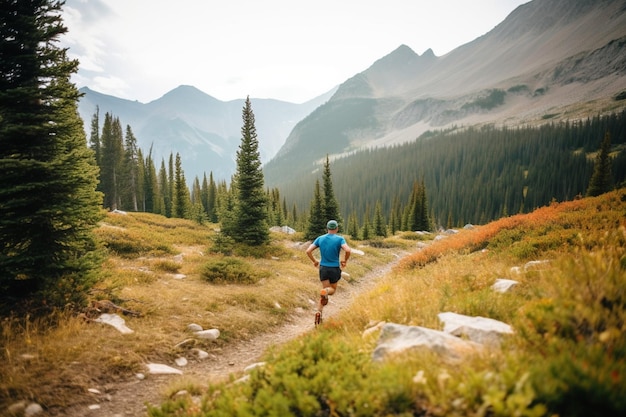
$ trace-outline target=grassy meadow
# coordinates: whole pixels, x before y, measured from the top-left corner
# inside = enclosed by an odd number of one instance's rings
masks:
[[[423,415],[428,416],[553,416],[625,415],[626,403],[626,188],[597,197],[552,204],[528,214],[511,216],[434,240],[405,232],[372,242],[349,241],[352,247],[364,250],[365,256],[353,255],[348,268],[352,281],[394,260],[397,252],[409,253],[373,287],[351,300],[350,305],[320,327],[264,354],[265,366],[251,371],[248,382],[218,381],[193,387],[172,385],[160,406],[148,408],[149,417],[254,415],[345,416]],[[135,333],[120,338],[115,329],[89,322],[90,310],[80,317],[68,312],[44,319],[23,320],[9,317],[2,322],[2,364],[0,368],[0,410],[16,398],[31,399],[52,408],[75,403],[93,383],[127,380],[147,362],[170,362],[181,353],[177,343],[190,337],[185,327],[191,322],[222,331],[219,340],[191,345],[218,354],[221,348],[287,323],[295,310],[313,311],[319,284],[299,235],[272,234],[272,245],[256,253],[218,238],[217,225],[199,225],[188,221],[138,213],[121,214],[109,213],[97,232],[110,250],[101,280],[91,294],[93,300],[109,300],[142,316],[124,318]],[[371,361],[377,333],[364,338],[363,331],[383,321],[442,329],[436,314],[446,311],[497,319],[510,324],[516,332],[500,346],[452,363],[426,351],[414,351],[377,363]],[[520,282],[510,293],[498,294],[490,288],[497,278],[509,278]],[[176,395],[183,388],[190,394]]]
[[[148,412],[151,417],[180,416],[250,416],[254,415],[335,416],[614,416],[626,414],[626,188],[594,198],[588,198],[542,207],[529,214],[511,216],[440,239],[404,258],[374,289],[355,298],[350,307],[318,329],[266,354],[266,365],[251,372],[248,382],[213,385],[201,395],[176,396]],[[412,351],[374,364],[371,358],[377,335],[365,335],[364,330],[382,321],[440,329],[437,313],[446,311],[496,319],[511,324],[515,331],[501,346],[451,362],[428,351]],[[509,278],[520,282],[512,291],[502,294],[490,289],[497,278]]]
[[[136,372],[145,372],[143,365],[148,362],[171,363],[189,349],[197,348],[218,356],[224,347],[248,340],[260,332],[271,332],[275,328],[291,321],[296,310],[310,312],[312,326],[320,287],[317,272],[304,253],[307,245],[300,235],[272,234],[272,244],[263,249],[240,247],[220,237],[218,224],[200,225],[191,221],[143,213],[108,213],[96,231],[108,252],[100,280],[90,293],[91,301],[107,300],[140,316],[122,315],[133,334],[122,335],[112,327],[90,321],[106,311],[87,308],[81,315],[74,311],[60,312],[51,317],[4,318],[1,323],[2,341],[0,372],[0,413],[17,400],[35,401],[47,409],[58,410],[77,403],[90,404],[88,389],[134,378]],[[375,249],[363,246],[364,256],[354,256],[349,264],[353,281],[380,265],[390,263],[397,248]],[[217,341],[196,340],[181,347],[179,343],[193,337],[186,327],[194,322],[206,329],[217,328],[221,335]],[[409,247],[416,242],[395,243]]]

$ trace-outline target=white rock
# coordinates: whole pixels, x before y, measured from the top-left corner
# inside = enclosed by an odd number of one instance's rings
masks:
[[[506,293],[508,291],[513,287],[518,284],[518,281],[507,279],[500,278],[495,280],[495,282],[491,287],[494,291],[502,293]]]
[[[195,332],[196,336],[203,339],[214,340],[218,339],[220,335],[220,331],[217,329],[211,329],[207,330],[204,330]]]
[[[524,266],[524,270],[526,271],[530,269],[536,269],[540,267],[549,263],[549,261],[547,260],[538,260],[534,261],[531,261],[527,262]]]
[[[373,361],[380,361],[390,354],[403,352],[408,350],[419,349],[427,349],[449,359],[460,359],[463,355],[476,352],[481,349],[481,345],[471,341],[467,341],[444,332],[417,326],[409,326],[391,323],[386,323],[383,327],[376,347],[373,353]]]
[[[104,313],[94,320],[92,321],[111,325],[123,334],[130,334],[135,332],[125,325],[125,320],[116,314],[112,314]]]
[[[90,410],[97,410],[101,408],[101,406],[97,404],[92,404],[94,405],[89,405],[88,408]]]
[[[203,329],[203,327],[198,324],[194,323],[192,323],[187,326],[187,330],[194,332],[202,331]]]
[[[180,375],[183,373],[182,371],[172,367],[162,364],[149,363],[146,366],[150,374],[176,374]]]
[[[177,273],[179,274],[174,274],[173,277],[175,279],[181,280],[186,278],[186,275],[184,274]]]
[[[136,372],[135,377],[140,380],[144,380],[145,379],[145,375],[142,373],[137,373]]]
[[[208,358],[210,354],[205,351],[197,348],[195,348],[190,351],[198,358],[198,359],[203,360]]]
[[[98,395],[102,394],[101,393],[98,389],[93,388],[89,388],[87,391],[90,393]]]
[[[369,337],[375,333],[379,332],[381,330],[385,323],[386,322],[382,321],[365,330],[362,334],[362,338],[364,338],[364,339]]]
[[[450,312],[438,313],[438,318],[444,323],[444,327],[443,331],[452,335],[461,337],[462,336],[466,337],[471,341],[482,344],[491,345],[498,345],[503,334],[512,334],[513,331],[510,325],[494,319],[477,316],[477,317],[467,316]]]
[[[8,414],[11,415],[21,415],[24,411],[27,405],[25,401],[20,401],[10,405],[7,409]]]
[[[351,249],[351,253],[363,256],[364,254],[365,256],[365,252],[361,250],[357,249],[353,249],[355,248]]]
[[[21,354],[20,357],[21,359],[26,360],[32,360],[37,358],[37,355],[33,354]]]
[[[259,368],[265,366],[266,362],[256,362],[258,363],[254,363],[244,368],[244,373],[249,373],[253,370],[257,368]]]
[[[183,357],[179,357],[175,359],[175,362],[177,366],[182,367],[186,366],[188,363],[187,359]]]
[[[24,417],[33,417],[42,414],[44,410],[43,409],[38,403],[31,403],[25,408],[24,413]]]

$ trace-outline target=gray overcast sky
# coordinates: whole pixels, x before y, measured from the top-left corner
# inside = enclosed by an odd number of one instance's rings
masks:
[[[241,98],[271,98],[298,103],[313,99],[366,68],[404,43],[420,55],[430,47],[438,57],[489,32],[525,0],[318,0],[310,2],[286,0],[66,0],[63,17],[69,32],[62,39],[62,45],[69,47],[70,57],[80,59],[79,73],[72,80],[80,87],[87,86],[99,92],[142,102],[153,101],[181,84],[192,85],[217,99],[225,101]]]

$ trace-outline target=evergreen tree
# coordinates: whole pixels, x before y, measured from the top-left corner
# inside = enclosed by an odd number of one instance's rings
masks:
[[[101,139],[101,161],[100,170],[101,188],[104,193],[104,207],[114,210],[120,207],[120,185],[124,153],[123,148],[123,135],[120,120],[109,113],[106,112]]]
[[[315,184],[314,195],[310,204],[310,208],[307,229],[305,233],[305,239],[312,240],[322,234],[326,233],[327,220],[323,212],[323,201],[321,196],[319,179]]]
[[[380,201],[377,201],[375,208],[374,221],[373,227],[374,229],[373,231],[375,236],[386,237],[387,233],[385,221],[382,212],[382,207]]]
[[[120,181],[121,187],[122,201],[123,203],[122,208],[127,210],[138,211],[138,173],[139,169],[137,140],[134,135],[130,126],[131,125],[127,125],[126,131],[124,152],[123,159],[123,175]]]
[[[138,188],[138,210],[144,212],[146,211],[145,197],[145,193],[146,185],[145,187],[146,173],[145,162],[141,148],[138,148],[137,154],[138,162],[138,182],[137,180]]]
[[[217,187],[213,177],[213,173],[211,171],[210,173],[208,187],[207,204],[206,211],[207,209],[208,221],[214,223],[218,223],[218,214],[217,191]]]
[[[611,142],[611,137],[609,132],[606,133],[594,162],[594,169],[586,193],[587,196],[597,196],[609,191],[612,189],[613,182],[612,171],[612,162],[610,154]]]
[[[247,97],[242,113],[243,124],[241,132],[242,136],[236,159],[236,171],[233,181],[233,187],[235,195],[235,217],[231,237],[237,242],[253,245],[260,245],[269,242],[269,232],[267,224],[267,198],[264,188],[264,179],[261,165],[258,141],[256,131],[254,115],[249,97]]]
[[[170,153],[168,164],[168,182],[167,180],[168,188],[162,191],[169,196],[169,203],[170,201],[169,214],[166,210],[166,216],[170,217],[174,217],[174,203],[175,197],[174,195],[175,181],[174,158],[173,153]]]
[[[179,154],[177,152],[175,162],[174,196],[173,205],[173,217],[178,218],[187,218],[191,207],[191,201],[182,166],[182,162]]]
[[[162,159],[160,168],[159,173],[159,189],[163,203],[163,214],[168,218],[172,216],[172,204],[171,197],[169,191],[170,188],[169,181],[164,159]]]
[[[323,178],[323,190],[324,194],[323,211],[326,221],[333,219],[337,220],[340,226],[340,231],[342,227],[342,221],[340,213],[339,206],[334,194],[329,158],[328,154],[324,165]]]
[[[151,148],[145,160],[144,169],[144,204],[145,206],[144,211],[150,213],[158,213],[158,189],[155,166],[152,157],[152,150]]]
[[[353,211],[351,215],[348,217],[348,221],[347,234],[349,234],[352,238],[357,239],[359,238],[359,226],[356,211]]]
[[[99,108],[100,107],[96,106],[96,110],[91,120],[91,124],[90,139],[89,138],[90,148],[93,150],[95,159],[97,165],[100,166],[101,160],[101,146],[100,139],[99,116]]]
[[[0,12],[0,160],[0,272],[0,296],[13,296],[21,300],[29,298],[49,307],[83,303],[87,291],[95,281],[100,259],[93,231],[101,217],[101,194],[96,191],[97,169],[93,152],[87,147],[87,139],[76,107],[81,94],[70,81],[71,74],[77,71],[78,62],[67,58],[67,50],[56,47],[60,35],[66,32],[61,16],[62,2],[41,0],[3,2]]]

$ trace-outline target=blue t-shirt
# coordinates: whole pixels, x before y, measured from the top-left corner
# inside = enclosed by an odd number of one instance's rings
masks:
[[[314,240],[313,244],[319,248],[321,257],[320,265],[328,267],[340,267],[340,261],[339,257],[342,245],[346,243],[345,238],[341,235],[329,233],[318,237]]]

